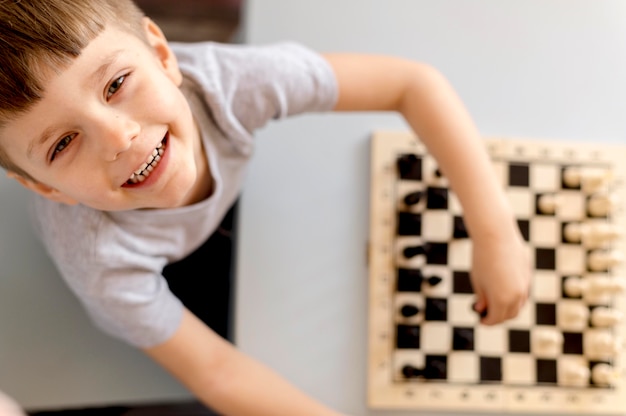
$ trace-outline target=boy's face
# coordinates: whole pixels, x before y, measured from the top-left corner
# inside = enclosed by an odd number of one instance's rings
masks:
[[[46,79],[44,97],[25,113],[18,115],[0,130],[0,144],[15,163],[31,175],[36,181],[10,174],[26,187],[51,199],[68,204],[80,203],[102,210],[122,210],[144,208],[165,208],[187,205],[204,197],[207,191],[206,164],[199,135],[188,104],[178,87],[182,79],[175,59],[158,27],[146,18],[145,26],[150,47],[135,36],[114,27],[108,27],[83,50],[82,54],[63,71],[56,73],[52,71]]]

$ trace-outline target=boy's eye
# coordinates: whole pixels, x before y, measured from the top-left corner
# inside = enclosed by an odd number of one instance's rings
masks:
[[[109,86],[107,90],[107,99],[109,98],[117,92],[124,82],[127,75],[123,75],[113,81]]]
[[[76,135],[72,134],[64,137],[57,143],[54,149],[50,160],[53,161],[58,154],[59,154],[68,147]]]

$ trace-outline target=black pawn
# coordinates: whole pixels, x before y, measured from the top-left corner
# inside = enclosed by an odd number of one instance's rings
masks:
[[[403,316],[408,318],[409,317],[417,315],[419,312],[419,308],[413,305],[407,304],[402,307],[400,312]]]
[[[404,198],[404,203],[409,206],[415,205],[416,204],[421,200],[423,194],[424,193],[420,191],[416,191],[406,195]]]

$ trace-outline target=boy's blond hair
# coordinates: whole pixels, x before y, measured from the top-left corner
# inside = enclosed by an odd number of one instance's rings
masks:
[[[41,99],[45,91],[45,75],[49,71],[60,71],[69,65],[74,58],[78,57],[83,49],[110,24],[145,39],[142,19],[145,14],[130,0],[0,0],[0,127],[14,116],[28,110]],[[3,149],[0,148],[0,166],[28,178],[33,179],[9,159]],[[7,140],[20,140],[24,138],[12,137]]]

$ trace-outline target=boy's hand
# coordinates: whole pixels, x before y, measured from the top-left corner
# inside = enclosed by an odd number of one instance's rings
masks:
[[[474,308],[477,313],[481,313],[481,323],[489,325],[497,324],[509,319],[516,317],[528,298],[531,275],[531,270],[528,250],[524,242],[516,232],[511,235],[483,237],[473,238],[473,264],[471,274],[472,284],[477,297]]]

